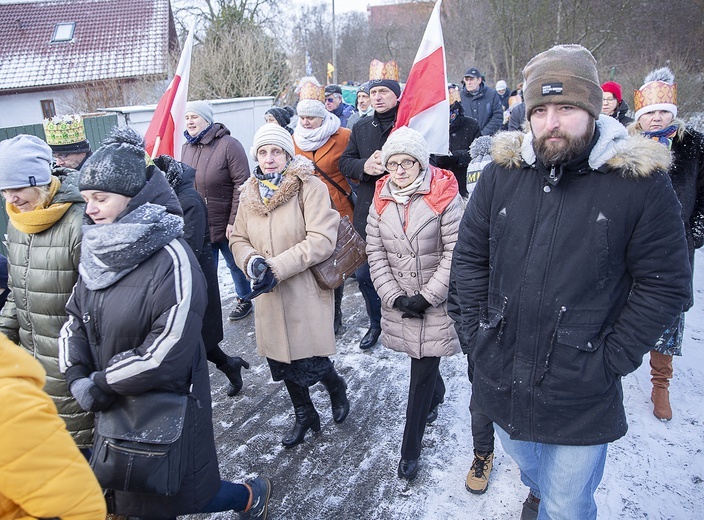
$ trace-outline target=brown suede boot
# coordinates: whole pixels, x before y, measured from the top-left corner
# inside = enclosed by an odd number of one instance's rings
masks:
[[[668,421],[672,419],[672,411],[669,400],[669,381],[673,376],[672,356],[662,354],[658,351],[652,350],[650,353],[651,379],[653,386],[651,397],[654,407],[653,413],[659,419],[663,421]]]

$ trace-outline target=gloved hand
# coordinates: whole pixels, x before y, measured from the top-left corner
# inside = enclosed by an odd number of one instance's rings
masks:
[[[265,263],[266,269],[258,276],[253,285],[252,288],[253,293],[259,294],[266,293],[270,292],[276,285],[278,283],[270,267]]]
[[[429,302],[420,294],[417,294],[407,299],[406,304],[408,308],[417,313],[422,314],[431,306]]]
[[[269,268],[269,267],[264,258],[260,257],[256,257],[252,262],[251,268],[253,273],[256,278],[262,273]]]
[[[96,412],[104,410],[110,407],[116,396],[107,394],[100,389],[90,378],[79,378],[72,383],[70,387],[70,391],[83,410],[87,411]]]
[[[394,302],[393,306],[403,312],[402,318],[422,318],[422,314],[415,311],[408,306],[409,298],[405,296],[399,296]]]

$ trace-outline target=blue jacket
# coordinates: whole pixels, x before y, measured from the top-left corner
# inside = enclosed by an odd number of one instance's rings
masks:
[[[475,119],[478,121],[481,131],[481,135],[491,135],[500,130],[503,122],[503,110],[499,96],[497,92],[482,82],[478,92],[473,95],[468,92],[465,86],[462,87],[461,94],[461,101],[464,111],[464,115]]]

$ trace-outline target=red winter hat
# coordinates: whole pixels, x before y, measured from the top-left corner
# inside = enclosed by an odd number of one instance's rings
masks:
[[[618,103],[622,103],[622,90],[620,84],[612,81],[608,81],[601,85],[601,87],[604,92],[608,92],[614,95],[618,102]]]

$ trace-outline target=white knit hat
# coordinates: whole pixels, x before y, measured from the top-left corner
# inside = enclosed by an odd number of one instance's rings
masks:
[[[426,140],[419,132],[408,127],[404,126],[393,131],[381,149],[382,159],[382,165],[385,165],[389,157],[396,154],[406,154],[411,156],[418,160],[422,171],[428,169],[429,157],[429,153]]]
[[[301,99],[298,103],[296,108],[298,116],[311,117],[318,117],[325,118],[326,113],[327,111],[324,104],[318,100],[310,99]]]
[[[0,142],[0,190],[11,189],[18,189],[33,186],[42,186],[51,183],[51,175],[52,151],[48,144],[39,138],[32,135],[21,134]]]
[[[295,155],[295,150],[293,140],[291,135],[287,130],[275,123],[265,123],[255,134],[253,140],[253,144],[250,150],[251,157],[256,161],[258,149],[263,146],[268,145],[275,145],[280,147],[289,154],[292,159]]]

